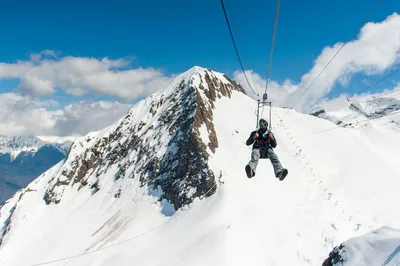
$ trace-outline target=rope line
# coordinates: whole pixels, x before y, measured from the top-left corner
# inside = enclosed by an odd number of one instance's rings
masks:
[[[370,88],[376,85],[390,77],[399,72],[400,72],[400,68],[382,78],[369,86],[355,93],[358,94],[365,91]],[[394,92],[390,92],[386,93],[379,95],[379,97],[393,93]],[[346,99],[349,101],[351,101],[348,99],[354,98],[354,96]]]
[[[400,165],[394,161],[384,153],[382,149],[370,136],[366,131],[362,132],[367,136],[373,145],[379,150],[382,155],[387,161],[391,163],[399,169],[400,169]]]
[[[335,127],[329,128],[322,130],[316,131],[306,134],[293,137],[294,138],[298,138],[307,136],[317,134],[324,132],[333,130],[341,128],[345,128],[347,127],[337,126]],[[379,117],[376,117],[363,120],[356,122],[355,123],[359,124],[357,125],[361,124],[378,119],[379,119],[390,116],[400,113],[400,110],[387,114]]]
[[[268,67],[267,77],[266,82],[265,93],[267,93],[268,83],[270,75],[270,72],[272,61],[273,52],[275,39],[277,28],[278,19],[280,6],[280,0],[278,0],[277,3],[276,13],[275,15],[274,28],[272,40],[272,45],[271,45],[269,62]]]
[[[316,77],[311,83],[303,92],[297,99],[293,105],[287,112],[284,116],[283,119],[290,111],[290,110],[294,108],[294,107],[302,97],[310,88],[314,83],[320,76],[330,64],[339,53],[350,40],[361,28],[369,17],[377,7],[382,0],[378,0],[370,11],[359,26],[350,36],[344,44],[343,42],[343,44],[334,55],[328,62],[325,66],[319,73]]]
[[[224,14],[228,28],[230,33],[231,39],[233,43],[235,51],[237,56],[244,76],[252,92],[258,97],[259,97],[259,94],[255,92],[248,79],[243,66],[235,41],[233,35],[230,25],[229,21],[225,8],[223,0],[220,0]]]

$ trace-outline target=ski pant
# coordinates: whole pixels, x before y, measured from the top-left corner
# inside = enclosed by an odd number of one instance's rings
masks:
[[[267,151],[267,155],[271,162],[274,169],[275,176],[279,176],[278,175],[283,169],[283,168],[278,158],[278,157],[271,147],[268,147]],[[258,162],[260,158],[260,149],[253,149],[251,155],[251,159],[249,163],[248,164],[254,172],[255,174],[258,163]]]

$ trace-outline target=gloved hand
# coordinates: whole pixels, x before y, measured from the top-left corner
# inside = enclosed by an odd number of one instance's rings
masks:
[[[267,132],[264,134],[263,135],[264,138],[269,138],[273,139],[274,137],[272,132],[270,131],[268,132]]]

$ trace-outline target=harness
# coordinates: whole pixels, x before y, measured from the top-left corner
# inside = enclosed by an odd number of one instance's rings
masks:
[[[260,153],[260,158],[265,159],[263,158],[268,158],[268,152],[267,154],[268,149],[269,141],[270,143],[269,138],[261,138],[263,139],[258,138],[255,142],[259,147]]]

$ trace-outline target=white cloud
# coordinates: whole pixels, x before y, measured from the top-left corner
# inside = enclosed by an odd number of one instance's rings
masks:
[[[57,53],[55,51],[49,50],[43,50],[41,53],[44,55],[51,56],[49,57],[57,58]]]
[[[346,45],[316,81],[300,101],[299,105],[302,105],[307,108],[329,92],[333,87],[337,81],[344,81],[348,82],[353,74],[362,72],[368,75],[378,74],[394,65],[399,58],[400,44],[400,37],[399,33],[400,23],[400,16],[395,13],[380,23],[367,23],[361,30],[357,39],[349,42]],[[314,66],[307,74],[303,76],[299,88],[301,93],[311,83],[322,69],[342,45],[342,43],[338,43],[331,47],[326,47],[318,57]]]
[[[26,96],[22,96],[12,93],[7,93],[5,94],[0,94],[0,134],[9,135],[17,135],[38,134],[45,132],[53,133],[55,122],[58,116],[63,114],[59,111],[49,111],[46,107],[56,106],[54,101],[45,101],[33,100]]]
[[[119,103],[117,102],[111,102],[101,101],[92,103],[83,101],[81,102],[72,104],[65,107],[63,111],[63,116],[58,118],[55,125],[56,135],[59,136],[84,135],[91,131],[100,130],[115,123],[120,118],[127,114],[128,112],[133,106]]]
[[[36,62],[40,61],[40,60],[42,56],[41,54],[37,54],[35,53],[30,55],[30,60],[34,62]]]
[[[267,92],[268,100],[273,102],[277,106],[283,106],[286,100],[290,94],[294,92],[298,88],[289,80],[287,80],[281,85],[274,81],[269,81]],[[265,91],[266,81],[260,75],[256,73],[251,70],[246,70],[245,73],[254,91],[259,94],[259,97],[262,98]],[[242,85],[248,95],[253,99],[257,100],[258,98],[252,91],[247,83],[242,71],[235,71],[233,74],[236,81]]]
[[[44,50],[39,53],[32,53],[30,56],[30,61],[37,63],[38,62],[44,57],[42,56],[47,56],[53,58],[57,58],[57,52],[50,50]]]
[[[129,101],[139,97],[145,97],[160,89],[171,81],[172,77],[165,76],[161,71],[153,68],[146,68],[127,69],[131,62],[125,59],[116,59],[114,60],[106,58],[100,59],[84,57],[76,57],[68,56],[58,59],[56,53],[50,50],[46,50],[38,54],[32,54],[29,61],[19,61],[15,63],[0,63],[0,79],[16,78],[20,80],[19,89],[26,94],[40,96],[53,94],[58,89],[62,89],[67,93],[76,96],[91,92],[97,95],[101,95],[116,96],[123,100]]]
[[[112,124],[127,113],[132,106],[115,102],[110,102],[102,101],[93,103],[83,101],[66,106],[64,109],[52,110],[47,109],[57,107],[57,102],[52,100],[48,101],[35,100],[28,96],[23,96],[13,93],[0,94],[0,135],[50,135],[61,136],[82,135],[86,134],[90,131],[101,129]]]
[[[367,75],[372,75],[379,74],[399,63],[400,59],[400,17],[397,13],[393,13],[383,21],[378,23],[368,23],[364,25],[356,39],[347,43],[341,51],[309,89],[305,92],[307,88],[343,44],[344,43],[337,43],[331,47],[325,47],[314,63],[314,65],[310,71],[302,76],[299,83],[293,84],[289,81],[285,81],[283,85],[272,81],[270,89],[270,97],[275,98],[278,106],[283,106],[292,107],[300,96],[300,100],[295,104],[295,109],[301,111],[306,112],[332,90],[337,82],[346,87],[355,73],[363,73]],[[235,78],[245,88],[250,96],[252,94],[242,76],[236,71]],[[261,88],[265,88],[265,80],[260,78],[257,83],[264,84]],[[248,76],[251,82],[251,76]]]

